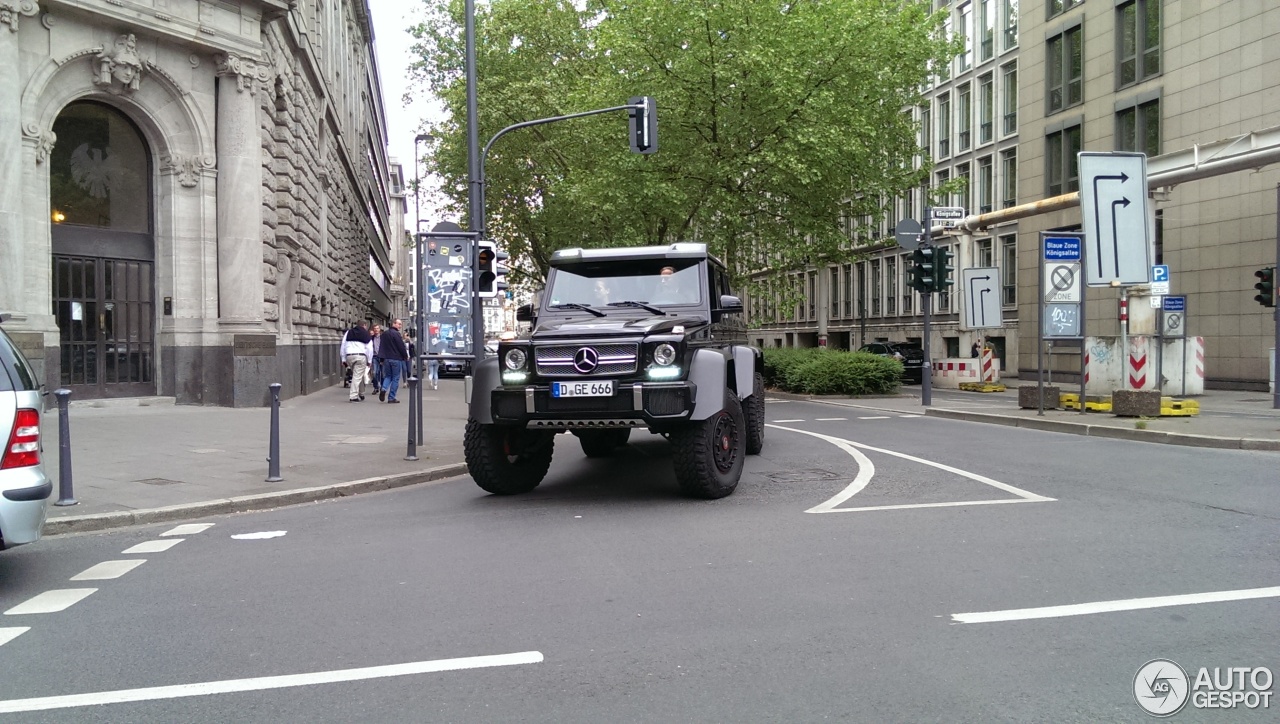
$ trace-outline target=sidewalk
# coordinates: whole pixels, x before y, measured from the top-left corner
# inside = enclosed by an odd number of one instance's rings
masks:
[[[1103,413],[1056,410],[1045,410],[1042,417],[1036,409],[1022,410],[1017,405],[1018,380],[1008,380],[1006,392],[994,393],[963,392],[947,389],[934,389],[930,407],[921,406],[919,386],[904,386],[899,396],[853,398],[830,396],[802,396],[770,392],[771,397],[812,400],[871,409],[920,413],[931,416],[1083,435],[1203,447],[1280,451],[1280,410],[1272,409],[1272,395],[1266,392],[1236,391],[1209,391],[1202,395],[1186,398],[1198,401],[1201,410],[1198,416],[1149,418],[1142,420]]]
[[[406,462],[409,406],[406,386],[401,385],[401,405],[384,404],[371,394],[361,403],[348,403],[346,389],[340,386],[281,402],[281,482],[267,483],[270,408],[240,409],[162,404],[139,406],[131,401],[74,404],[69,412],[75,506],[57,507],[59,473],[58,410],[44,414],[45,468],[55,485],[45,534],[73,532],[280,506],[421,482],[463,474],[462,440],[466,417],[463,380],[444,379],[438,391],[424,390],[424,444],[417,449],[418,462]]]

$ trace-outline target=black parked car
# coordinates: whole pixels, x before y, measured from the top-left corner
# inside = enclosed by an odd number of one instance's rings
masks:
[[[918,345],[912,343],[892,342],[875,342],[860,347],[857,351],[898,359],[903,365],[902,382],[907,383],[918,384],[922,383],[924,357],[923,349]]]

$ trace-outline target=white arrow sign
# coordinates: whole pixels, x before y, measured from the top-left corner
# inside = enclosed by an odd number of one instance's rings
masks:
[[[1081,152],[1078,157],[1082,217],[1086,242],[1086,278],[1088,286],[1101,286],[1146,284],[1150,282],[1146,163],[1146,154]]]
[[[1003,326],[1002,309],[998,289],[999,269],[995,267],[983,267],[981,268],[966,268],[961,271],[962,285],[959,291],[965,295],[964,302],[965,328],[970,329],[998,328]]]

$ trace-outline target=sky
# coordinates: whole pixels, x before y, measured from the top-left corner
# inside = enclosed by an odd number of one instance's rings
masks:
[[[409,88],[408,67],[413,39],[407,31],[421,16],[421,3],[414,0],[378,0],[369,3],[374,31],[374,40],[388,129],[388,155],[397,159],[403,165],[407,184],[412,182],[414,175],[414,139],[425,119],[437,119],[443,116],[442,106],[433,98],[422,93],[415,95],[411,104],[406,105],[402,99]],[[441,219],[431,190],[437,185],[425,166],[417,170],[422,174],[424,192],[421,199],[424,228],[428,229]],[[405,225],[413,229],[415,206],[412,196],[409,200],[409,216]]]

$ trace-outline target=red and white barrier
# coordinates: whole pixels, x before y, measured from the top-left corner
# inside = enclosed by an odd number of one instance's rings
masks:
[[[936,387],[943,388],[958,389],[960,384],[966,382],[976,382],[989,381],[984,377],[984,364],[987,360],[983,358],[950,358],[934,361],[932,365],[932,384]],[[999,359],[990,358],[990,364],[993,377],[990,381],[999,381]]]
[[[1129,348],[1127,355],[1127,366],[1126,375],[1128,379],[1128,389],[1135,390],[1156,389],[1156,378],[1154,362],[1151,352],[1148,338],[1144,336],[1132,336],[1128,338]]]

